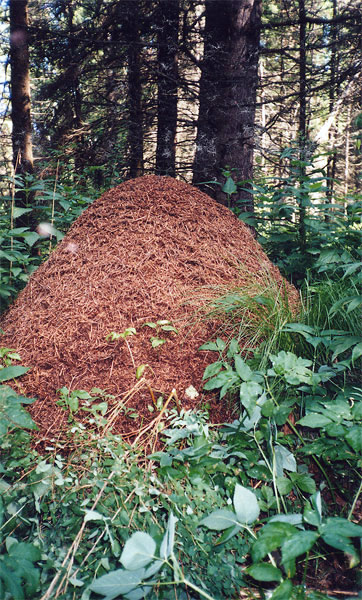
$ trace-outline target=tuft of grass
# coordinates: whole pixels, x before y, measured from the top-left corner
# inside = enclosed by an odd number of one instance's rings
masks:
[[[265,277],[250,281],[240,287],[235,287],[225,290],[206,304],[204,318],[208,320],[217,320],[220,324],[217,334],[228,342],[232,339],[236,340],[245,359],[251,359],[258,354],[261,368],[267,364],[269,354],[285,348],[294,352],[295,343],[291,334],[284,331],[285,326],[299,318],[303,308],[301,295],[296,291],[291,295],[285,285],[281,286],[272,276],[269,272],[265,272]]]
[[[270,277],[266,283],[256,282],[249,286],[237,287],[222,291],[220,295],[207,303],[204,315],[207,320],[217,320],[220,324],[217,335],[225,340],[228,346],[232,338],[238,343],[242,355],[255,368],[266,368],[270,355],[283,350],[311,360],[317,368],[328,363],[338,364],[338,368],[342,371],[346,368],[355,369],[360,368],[362,349],[361,316],[361,304],[352,309],[348,299],[358,296],[357,284],[350,277],[338,280],[327,279],[312,284],[307,281],[303,289],[299,294],[299,304],[296,295],[292,297]]]

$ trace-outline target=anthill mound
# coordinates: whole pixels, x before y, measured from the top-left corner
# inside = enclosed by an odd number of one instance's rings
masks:
[[[64,417],[64,411],[56,405],[57,389],[66,386],[71,390],[80,389],[102,388],[120,400],[135,384],[135,366],[148,365],[145,374],[155,390],[168,394],[172,388],[176,388],[180,404],[188,408],[201,400],[191,400],[184,391],[192,384],[200,393],[204,368],[214,357],[198,351],[200,344],[215,337],[219,322],[199,319],[200,309],[215,292],[227,286],[242,286],[251,280],[262,281],[271,276],[278,286],[286,285],[289,294],[295,298],[295,290],[284,282],[277,268],[272,265],[246,226],[226,208],[191,186],[168,177],[146,176],[122,184],[110,190],[97,200],[76,220],[63,240],[47,261],[39,267],[0,324],[5,332],[0,345],[15,348],[20,353],[23,364],[32,368],[21,380],[22,392],[39,400],[30,408],[33,417],[46,437],[56,434]],[[145,387],[129,401],[142,420],[149,414],[147,407],[151,399]],[[159,334],[144,324],[160,320],[170,321],[179,331]],[[114,426],[120,433],[136,427],[140,420],[131,421],[121,412]],[[106,336],[111,332],[123,333],[129,327],[136,328],[137,334],[127,338],[129,348],[124,340],[107,341]],[[166,338],[167,342],[157,348],[151,348],[150,336]]]

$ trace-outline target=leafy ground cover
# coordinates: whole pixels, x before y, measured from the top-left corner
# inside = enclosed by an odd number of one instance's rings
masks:
[[[73,402],[69,426],[75,450],[65,458],[54,444],[43,457],[32,450],[27,429],[34,426],[23,406],[33,401],[17,395],[6,383],[1,389],[2,432],[1,529],[0,598],[144,598],[238,598],[241,590],[251,597],[256,594],[276,598],[316,598],[329,597],[323,589],[357,592],[362,528],[358,523],[361,517],[362,390],[353,380],[357,358],[352,358],[355,346],[346,347],[340,361],[321,364],[321,359],[334,357],[336,346],[307,338],[304,330],[292,323],[284,326],[285,334],[310,345],[312,358],[304,358],[289,350],[276,349],[266,360],[262,349],[248,361],[243,358],[240,343],[235,337],[227,343],[220,338],[203,347],[215,351],[217,360],[205,369],[205,390],[218,390],[221,401],[238,401],[237,419],[221,427],[210,426],[206,412],[186,412],[168,408],[157,425],[162,428],[162,448],[152,453],[139,439],[137,445],[126,445],[120,437],[106,432],[104,416],[95,408],[89,412],[89,427],[77,421],[80,405]],[[23,368],[11,364],[13,354],[9,348],[4,354],[1,381],[23,374]],[[333,565],[324,575],[323,586],[319,580],[319,563]],[[70,395],[61,390],[64,406],[69,409]],[[77,400],[92,398],[85,392],[78,393]],[[316,357],[319,345],[324,347]]]

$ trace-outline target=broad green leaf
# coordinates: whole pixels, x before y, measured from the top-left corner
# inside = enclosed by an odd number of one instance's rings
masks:
[[[206,368],[203,375],[203,380],[209,379],[209,378],[213,377],[218,374],[222,367],[223,367],[224,363],[223,361],[219,361],[212,363],[206,367]]]
[[[292,596],[293,587],[293,583],[289,580],[285,580],[275,589],[273,593],[270,597],[270,600],[291,600]]]
[[[217,375],[205,383],[204,388],[206,390],[211,390],[219,388],[225,388],[225,385],[229,389],[239,381],[239,379],[235,372],[230,369],[221,372]]]
[[[64,210],[66,212],[68,211],[71,205],[71,203],[69,201],[65,200],[60,200],[59,203],[60,205]]]
[[[309,551],[317,540],[319,536],[318,532],[308,531],[299,531],[284,542],[281,547],[282,551],[282,559],[281,561],[283,565],[288,561],[292,561],[297,557]]]
[[[92,398],[92,397],[87,391],[83,390],[75,390],[71,393],[75,396],[80,399],[91,400]]]
[[[23,542],[18,542],[20,543],[13,544],[9,550],[9,556],[27,560],[31,562],[35,562],[41,560],[41,553],[40,549],[36,547],[32,544]]]
[[[356,345],[353,349],[352,354],[352,362],[356,361],[361,355],[362,357],[362,342],[361,342],[357,344]]]
[[[349,336],[344,338],[340,338],[337,347],[336,347],[332,356],[332,362],[341,354],[357,344],[361,343],[361,337],[359,336]]]
[[[175,525],[178,520],[171,511],[169,518],[167,527],[166,532],[162,541],[160,549],[160,556],[163,560],[167,560],[173,550],[175,530]]]
[[[346,537],[362,537],[362,526],[354,523],[343,518],[339,517],[328,517],[322,524],[319,530],[322,535],[329,534],[333,534],[340,535]]]
[[[309,368],[312,364],[312,361],[298,357],[291,352],[280,351],[277,355],[270,355],[270,359],[273,365],[273,369],[268,369],[268,375],[273,376],[277,375],[285,378],[285,381],[291,385],[298,385],[301,383],[309,383],[313,374]]]
[[[274,448],[275,459],[276,471],[277,477],[283,477],[283,469],[287,470],[291,472],[295,472],[297,468],[296,461],[294,456],[286,447],[279,445],[281,444],[276,444]]]
[[[75,577],[71,577],[70,576],[69,581],[74,587],[80,587],[84,586],[84,581]]]
[[[302,335],[307,334],[312,335],[310,334],[315,334],[315,328],[301,323],[290,323],[283,327],[282,331],[287,332],[294,332],[302,334]]]
[[[11,365],[13,366],[6,367],[2,369],[0,369],[0,382],[6,381],[11,379],[16,378],[26,373],[29,369],[30,368],[16,365]]]
[[[254,565],[253,565],[246,569],[246,573],[247,573],[252,577],[258,581],[282,581],[282,574],[280,570],[272,565],[267,563],[259,563]]]
[[[14,207],[13,212],[13,217],[14,219],[18,219],[19,217],[32,211],[32,208],[26,208]]]
[[[120,561],[125,568],[132,571],[144,567],[151,562],[155,555],[156,547],[156,543],[149,534],[142,532],[136,532],[127,540],[120,558]]]
[[[350,300],[348,304],[347,313],[349,313],[360,306],[361,306],[362,302],[362,296],[360,295],[361,296],[356,296]]]
[[[168,331],[178,333],[178,331],[174,326],[170,325],[164,325],[160,328],[164,331]]]
[[[316,483],[310,475],[306,474],[294,473],[290,473],[290,477],[293,483],[297,485],[299,489],[306,493],[312,494],[316,492]]]
[[[156,337],[151,337],[150,339],[152,348],[156,348],[161,346],[162,345],[166,343],[166,341],[165,339],[161,339]]]
[[[242,524],[250,524],[257,520],[260,510],[256,497],[254,493],[248,489],[236,483],[233,500],[234,506],[238,521]]]
[[[318,514],[315,510],[312,510],[309,504],[309,508],[307,505],[305,509],[304,508],[303,518],[305,522],[314,526],[318,527],[320,523],[320,520]]]
[[[354,425],[348,432],[345,436],[345,438],[349,445],[358,453],[362,452],[362,425]]]
[[[17,404],[12,406],[11,405],[7,407],[5,417],[9,422],[10,426],[15,426],[27,429],[37,430],[38,428],[34,422],[30,415],[20,404]]]
[[[35,232],[25,232],[22,237],[23,237],[25,241],[30,247],[34,245],[35,242],[39,240],[40,236]]]
[[[253,409],[256,401],[263,393],[263,388],[257,383],[253,381],[250,381],[241,383],[239,392],[241,404],[250,412],[250,409]]]
[[[145,571],[144,578],[147,579],[154,576],[162,567],[164,563],[164,561],[159,559],[157,559],[146,568]]]
[[[347,266],[347,265],[343,267],[345,272],[343,278],[347,277],[351,274],[355,272],[360,270],[362,266],[362,262],[356,262]]]
[[[353,296],[349,296],[343,297],[339,300],[333,304],[330,310],[330,313],[333,317],[342,307],[347,306],[347,314],[354,310],[354,309],[359,307],[362,303],[362,295],[355,295]]]
[[[331,423],[332,421],[333,420],[323,415],[316,413],[310,413],[304,417],[297,422],[297,424],[312,428],[316,428],[323,427]]]
[[[206,342],[206,343],[200,346],[199,349],[200,350],[218,351],[219,349],[216,343],[214,342]]]
[[[251,380],[253,376],[253,372],[250,368],[241,357],[241,356],[237,354],[237,355],[234,356],[234,362],[236,371],[239,376],[242,380],[246,382]]]
[[[10,593],[10,598],[18,600],[24,600],[24,595],[20,579],[14,578],[14,574],[0,559],[0,583],[2,579],[5,585],[5,589]],[[3,597],[6,598],[5,594]]]
[[[316,263],[316,266],[320,266],[327,265],[327,266],[331,263],[338,263],[340,260],[340,254],[338,250],[330,249],[326,249],[321,251],[320,255]]]
[[[140,379],[143,375],[147,366],[146,364],[142,364],[138,366],[136,370],[136,379]]]
[[[274,522],[279,522],[288,523],[292,525],[298,525],[302,524],[303,520],[303,516],[299,513],[292,513],[288,514],[279,514],[275,515],[268,520],[269,523]]]
[[[220,545],[225,543],[235,535],[241,530],[241,526],[234,526],[236,527],[231,527],[225,530],[217,541],[217,545]]]
[[[233,526],[238,525],[237,515],[232,511],[224,509],[220,509],[215,511],[200,521],[200,525],[203,525],[212,530],[221,531],[228,528]]]
[[[37,429],[37,427],[27,411],[23,408],[22,404],[32,404],[36,399],[30,399],[17,395],[15,391],[8,385],[0,385],[0,434],[5,435],[9,426],[15,426],[33,429]]]
[[[124,595],[125,600],[142,600],[151,592],[152,588],[152,586],[141,586],[143,587],[139,587]]]
[[[96,593],[105,596],[108,600],[112,600],[120,596],[128,593],[142,583],[146,569],[140,569],[132,571],[126,571],[123,569],[118,569],[97,579],[90,585],[90,589]]]
[[[222,191],[228,195],[232,195],[233,194],[237,191],[237,187],[234,181],[230,175],[229,177],[227,177],[226,181],[222,188]]]
[[[276,482],[278,490],[281,495],[286,495],[290,493],[293,488],[293,483],[289,478],[285,477],[276,477]]]
[[[227,357],[230,358],[234,357],[234,356],[240,352],[240,348],[237,339],[233,338],[232,339],[229,345],[229,347],[227,353]]]
[[[332,533],[322,534],[322,539],[330,546],[341,551],[350,556],[350,568],[356,566],[359,562],[359,556],[354,546],[351,542],[349,538],[342,535]]]
[[[97,511],[93,510],[86,510],[85,513],[84,522],[93,521],[104,521],[105,519],[104,515],[103,515]]]
[[[275,550],[283,544],[285,540],[293,536],[297,532],[296,528],[288,523],[276,522],[270,523],[269,521],[261,530],[258,538],[254,543],[252,547],[252,556],[253,562],[259,562],[269,553]]]
[[[226,343],[221,338],[217,338],[216,341],[216,345],[218,350],[220,351],[224,351],[226,347]]]

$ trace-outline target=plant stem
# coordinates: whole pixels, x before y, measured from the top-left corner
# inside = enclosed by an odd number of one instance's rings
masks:
[[[347,518],[350,520],[352,519],[353,514],[358,498],[362,490],[362,480],[359,487],[359,488],[356,494],[350,510]]]
[[[187,579],[183,579],[183,581],[179,583],[184,583],[184,584],[192,589],[208,600],[215,600],[215,598],[211,596],[206,592],[205,592],[201,589],[188,580]]]

